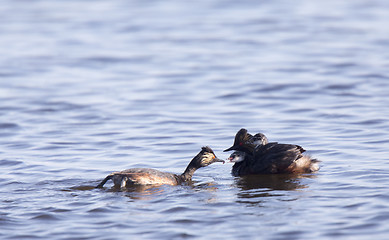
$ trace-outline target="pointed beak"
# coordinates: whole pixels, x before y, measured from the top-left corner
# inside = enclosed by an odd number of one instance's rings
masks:
[[[237,146],[232,146],[229,148],[224,150],[223,152],[225,152],[233,150],[237,150],[236,147]]]
[[[222,162],[224,165],[225,161],[216,157],[213,159],[213,162]]]

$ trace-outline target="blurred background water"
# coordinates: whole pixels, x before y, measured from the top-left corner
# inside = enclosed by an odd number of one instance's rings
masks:
[[[389,204],[388,165],[389,129],[389,2],[383,0],[329,1],[233,1],[219,0],[188,2],[176,1],[148,1],[100,0],[92,1],[2,0],[0,5],[0,165],[2,172],[0,179],[0,239],[241,239],[333,239],[384,239],[388,237]],[[196,172],[192,185],[155,187],[136,191],[114,191],[109,183],[104,189],[92,189],[108,172],[135,167],[149,167],[180,174],[201,146],[209,145],[221,159],[229,156],[221,151],[231,145],[235,134],[242,126],[253,133],[262,132],[272,141],[302,145],[313,156],[322,161],[320,172],[312,175],[292,176],[279,175],[238,178],[230,176],[231,164],[215,164]]]

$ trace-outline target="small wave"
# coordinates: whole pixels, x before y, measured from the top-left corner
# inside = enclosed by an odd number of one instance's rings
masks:
[[[19,128],[19,125],[14,123],[0,123],[0,129],[12,129]]]
[[[1,160],[0,161],[0,166],[15,166],[23,163],[23,161],[14,160],[10,160],[5,159]]]

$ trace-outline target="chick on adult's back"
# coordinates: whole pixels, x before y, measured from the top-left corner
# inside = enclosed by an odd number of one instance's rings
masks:
[[[195,171],[201,167],[205,167],[215,162],[224,162],[224,161],[216,157],[213,151],[210,147],[203,147],[201,151],[194,157],[188,165],[186,169],[183,173],[179,175],[171,173],[163,172],[155,169],[145,168],[133,168],[118,172],[114,172],[108,175],[96,188],[101,188],[108,180],[112,179],[115,186],[123,187],[137,185],[160,185],[164,184],[169,185],[177,185],[187,181],[190,181]]]
[[[236,135],[233,146],[224,151],[234,150],[238,150],[230,155],[229,160],[235,163],[232,169],[232,174],[235,176],[240,176],[252,174],[287,173],[309,173],[317,171],[319,169],[318,160],[312,158],[308,155],[302,154],[306,151],[301,146],[292,144],[282,144],[275,142],[268,143],[268,141],[265,135],[260,133],[253,136],[248,133],[246,129],[240,129]]]

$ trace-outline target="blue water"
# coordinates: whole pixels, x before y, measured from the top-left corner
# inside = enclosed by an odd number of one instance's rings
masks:
[[[0,165],[0,239],[317,239],[386,239],[389,233],[389,159],[388,155],[389,139],[389,3],[383,0],[329,1],[227,1],[219,0],[188,2],[172,1],[83,1],[5,0],[0,3]],[[209,145],[220,159],[230,155],[221,151],[232,144],[235,134],[242,126],[253,133],[262,132],[272,141],[302,145],[312,157],[322,160],[320,171],[316,174],[295,176],[275,175],[242,178],[230,176],[231,164],[214,164],[196,171],[192,185],[151,187],[132,191],[116,191],[109,182],[104,189],[93,189],[109,172],[135,167],[148,167],[180,174],[202,146]]]

